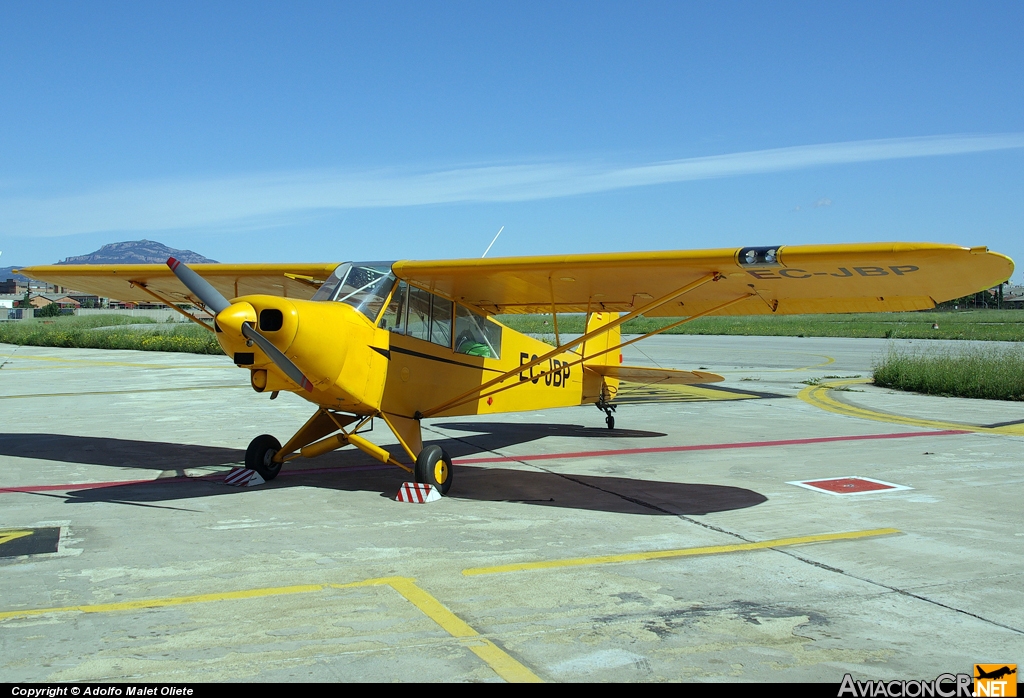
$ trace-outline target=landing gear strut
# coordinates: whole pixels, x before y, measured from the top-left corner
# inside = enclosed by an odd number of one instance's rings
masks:
[[[617,406],[605,400],[604,394],[602,395],[596,403],[597,408],[605,412],[606,416],[605,420],[606,424],[609,429],[614,429],[615,421],[613,414],[615,411]]]

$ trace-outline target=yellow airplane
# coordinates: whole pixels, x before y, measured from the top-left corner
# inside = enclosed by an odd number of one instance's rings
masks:
[[[252,388],[260,393],[294,392],[318,406],[315,413],[283,447],[273,435],[256,436],[247,449],[245,463],[267,480],[274,478],[284,463],[301,456],[312,457],[349,445],[415,474],[415,479],[447,493],[453,480],[451,457],[437,445],[423,447],[419,423],[424,418],[496,413],[593,404],[605,412],[608,428],[614,428],[614,399],[620,381],[667,384],[697,384],[724,380],[716,374],[620,365],[622,347],[707,315],[806,314],[920,310],[995,286],[1011,277],[1013,262],[982,247],[916,243],[877,243],[453,260],[317,264],[184,264],[172,258],[165,265],[58,265],[21,269],[20,274],[122,301],[161,301],[214,332],[225,353],[250,374]],[[501,325],[493,314],[550,313],[557,346],[553,347]],[[375,416],[386,422],[414,466],[410,467],[362,435]],[[663,328],[623,342],[620,325],[639,316],[675,318]],[[586,334],[566,340],[558,331],[558,313],[586,313]],[[215,317],[213,329],[178,305],[201,307]]]

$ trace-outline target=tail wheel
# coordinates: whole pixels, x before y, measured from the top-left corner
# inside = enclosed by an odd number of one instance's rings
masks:
[[[246,450],[245,463],[246,468],[256,471],[266,481],[272,480],[279,474],[282,464],[273,460],[274,457],[281,448],[280,442],[273,436],[264,434],[253,439]]]
[[[613,415],[608,414],[605,421],[608,429],[615,429],[615,420]]]
[[[433,445],[424,447],[417,458],[415,466],[415,478],[417,482],[429,484],[435,488],[443,495],[449,491],[453,477],[453,468],[451,458],[440,446]]]

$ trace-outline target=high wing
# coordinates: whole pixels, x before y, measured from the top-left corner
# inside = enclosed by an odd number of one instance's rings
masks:
[[[726,302],[744,298],[714,314],[733,315],[902,311],[932,308],[939,302],[962,297],[994,286],[1010,278],[1014,263],[1007,257],[980,247],[968,248],[946,244],[911,243],[856,244],[758,247],[689,251],[649,252],[430,261],[399,261],[392,267],[398,277],[410,283],[488,313],[503,314],[600,311],[631,312],[712,274],[716,278],[644,314],[664,317],[689,316],[712,310]]]
[[[141,286],[173,302],[199,305],[198,301],[178,280],[167,264],[147,264],[143,265],[53,265],[28,267],[18,271],[24,275],[68,288],[123,301],[154,301],[153,295],[145,292]],[[190,266],[225,297],[232,298],[253,294],[263,294],[308,300],[338,264],[334,263],[296,264],[196,264]]]

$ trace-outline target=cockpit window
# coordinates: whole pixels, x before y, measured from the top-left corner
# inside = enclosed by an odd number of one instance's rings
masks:
[[[396,280],[391,271],[391,262],[374,262],[372,263],[346,263],[339,266],[311,298],[315,301],[333,301],[346,303],[362,313],[371,320],[375,321],[388,295]]]

